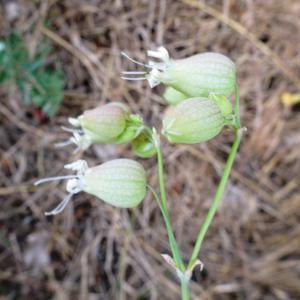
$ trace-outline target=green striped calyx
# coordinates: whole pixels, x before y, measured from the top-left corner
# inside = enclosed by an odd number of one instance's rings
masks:
[[[222,95],[212,94],[210,94],[208,98],[216,102],[220,109],[224,117],[228,117],[232,115],[233,111],[232,105],[226,96]]]
[[[137,206],[144,199],[146,192],[146,180],[145,171],[142,165],[134,160],[126,159],[115,159],[98,166],[88,169],[85,173],[82,179],[84,183],[83,191],[93,195],[99,198],[105,202],[113,206],[123,208],[131,208]]]
[[[156,153],[157,151],[151,136],[144,131],[133,141],[132,146],[133,152],[139,157],[144,158],[148,158],[153,157]]]
[[[185,100],[174,107],[170,107],[167,111],[163,119],[163,123],[162,134],[172,143],[176,143],[193,144],[207,141],[218,135],[225,124],[227,123],[218,104],[210,99],[201,97],[196,97]]]
[[[115,138],[119,135],[124,131],[126,125],[126,121],[129,116],[130,112],[129,107],[123,103],[113,102],[95,108],[90,110],[87,110],[78,118],[80,123],[81,127],[84,131],[90,138],[93,143],[106,143]]]
[[[145,171],[142,165],[134,160],[126,159],[115,159],[94,167],[88,167],[86,160],[79,160],[64,166],[67,169],[74,171],[74,175],[61,176],[46,178],[36,181],[35,185],[51,181],[67,179],[66,189],[69,194],[58,206],[49,212],[44,213],[47,215],[55,215],[61,213],[70,201],[73,195],[83,191],[92,195],[115,207],[124,208],[131,208],[137,206],[144,198],[146,194],[146,178]]]
[[[183,59],[175,60],[170,58],[167,50],[163,47],[159,47],[156,51],[147,51],[148,57],[156,59],[154,60],[149,60],[147,64],[143,64],[132,59],[127,54],[122,54],[133,62],[144,66],[145,71],[127,71],[123,72],[123,79],[132,80],[142,80],[146,79],[151,87],[153,87],[161,83],[165,85],[173,88],[189,97],[208,97],[210,93],[220,94],[227,97],[231,95],[235,89],[236,83],[236,67],[232,60],[220,53],[208,52],[197,54]]]
[[[82,115],[75,119],[70,117],[69,122],[74,126],[82,128],[79,130],[73,129],[73,137],[69,140],[75,144],[80,148],[84,150],[88,148],[92,144],[121,144],[126,143],[134,139],[140,132],[143,127],[143,122],[141,117],[135,114],[131,114],[128,106],[119,102],[113,102],[95,108],[90,110],[86,110]]]
[[[157,71],[152,72],[153,76],[159,81],[165,85],[170,86],[183,93],[191,97],[203,96],[206,97],[211,93],[222,94],[229,97],[234,91],[236,82],[236,66],[227,56],[217,53],[208,52],[195,55],[184,59],[176,60],[170,60],[170,61],[165,70],[157,72]]]
[[[163,95],[163,97],[167,103],[171,105],[175,105],[189,98],[191,98],[190,97],[173,88],[170,85],[168,88],[167,86]]]

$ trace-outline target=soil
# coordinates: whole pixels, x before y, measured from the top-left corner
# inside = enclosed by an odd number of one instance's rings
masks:
[[[199,52],[211,51],[220,52],[230,57],[237,65],[241,99],[241,120],[248,130],[243,139],[223,201],[205,239],[199,258],[204,264],[204,271],[195,270],[191,282],[191,299],[222,299],[281,300],[300,299],[300,184],[299,180],[300,160],[300,115],[299,104],[288,104],[282,101],[283,93],[300,93],[300,1],[246,0],[241,1],[151,0],[71,0],[25,1],[2,1],[0,12],[0,31],[2,38],[17,27],[22,33],[32,54],[43,35],[50,39],[53,47],[48,64],[59,62],[62,66],[66,82],[63,102],[53,119],[46,119],[36,108],[24,104],[17,89],[11,84],[0,85],[0,196],[1,200],[0,225],[0,299],[146,299],[180,299],[180,288],[173,270],[162,260],[161,253],[170,254],[165,228],[159,209],[150,193],[138,208],[127,210],[114,208],[85,193],[77,194],[62,214],[48,218],[43,214],[58,204],[66,195],[65,182],[56,182],[34,187],[33,182],[38,178],[69,174],[62,166],[80,158],[85,159],[92,166],[117,157],[136,158],[128,145],[96,145],[84,152],[72,154],[74,147],[57,148],[54,144],[70,137],[60,126],[67,126],[67,118],[79,116],[84,110],[112,101],[120,101],[128,104],[134,112],[142,115],[146,123],[159,129],[166,105],[162,97],[163,87],[150,88],[145,81],[132,82],[121,80],[121,71],[134,69],[133,64],[120,55],[122,50],[141,62],[146,62],[146,51],[164,45],[173,58],[183,58]],[[163,139],[169,208],[173,225],[184,259],[188,260],[199,228],[207,212],[221,175],[233,138],[230,129],[226,129],[214,140],[198,145],[170,145]],[[158,189],[156,158],[138,159],[145,167],[149,184]]]

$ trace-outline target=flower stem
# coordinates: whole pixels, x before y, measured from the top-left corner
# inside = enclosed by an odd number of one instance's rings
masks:
[[[215,195],[213,201],[206,217],[200,229],[193,251],[188,265],[188,269],[192,267],[196,261],[198,256],[205,236],[219,205],[223,195],[234,161],[240,142],[241,138],[239,130],[244,130],[242,129],[235,129],[235,138],[226,163],[223,174]]]
[[[190,295],[189,291],[188,282],[185,280],[181,280],[181,299],[184,300],[188,300],[190,299]]]
[[[158,205],[161,210],[165,223],[166,224],[169,224],[169,225],[167,225],[167,228],[169,228],[170,224],[168,219],[163,208],[162,209],[162,204],[160,199],[159,197],[153,188],[149,185],[148,186],[149,190],[151,191]],[[180,278],[181,282],[181,292],[182,300],[189,300],[189,294],[188,283],[186,279],[182,278]],[[171,249],[173,249],[173,247],[172,245],[171,248]],[[173,233],[170,234],[173,235]],[[175,257],[175,255],[172,256]],[[171,246],[171,242],[170,244]],[[173,254],[173,250],[172,251]]]
[[[181,257],[175,237],[172,228],[170,220],[170,218],[167,206],[167,197],[165,187],[164,173],[163,162],[163,157],[161,148],[160,143],[159,141],[156,141],[157,156],[158,166],[159,184],[160,188],[161,203],[160,208],[165,222],[168,235],[173,257],[176,265],[181,271],[185,271],[185,267]],[[159,140],[159,137],[155,137],[158,138]]]
[[[241,128],[240,114],[239,109],[239,98],[240,94],[239,92],[239,88],[238,84],[236,84],[235,89],[235,114],[236,128]]]

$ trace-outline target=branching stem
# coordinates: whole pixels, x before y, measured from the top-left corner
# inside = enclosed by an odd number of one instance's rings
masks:
[[[204,238],[220,203],[232,168],[233,163],[235,159],[240,142],[240,135],[237,128],[235,134],[235,138],[229,155],[225,166],[223,174],[215,195],[212,204],[204,221],[200,229],[193,251],[188,265],[188,269],[191,268],[196,261],[198,257]]]
[[[232,125],[234,132],[234,140],[219,184],[211,205],[202,225],[201,225],[194,248],[187,267],[184,265],[172,228],[169,214],[167,206],[167,197],[165,187],[163,157],[159,136],[154,129],[152,137],[156,147],[157,153],[158,171],[160,191],[160,199],[153,189],[151,189],[162,213],[166,227],[169,239],[169,241],[173,257],[177,269],[184,273],[187,272],[191,272],[197,260],[202,244],[212,220],[215,215],[220,203],[226,187],[229,177],[237,152],[240,143],[243,130],[240,125],[239,104],[239,88],[236,84],[235,95],[235,119]],[[182,300],[189,300],[190,298],[188,285],[189,281],[183,278],[180,278],[181,284],[181,294]]]
[[[173,257],[176,265],[180,270],[184,272],[185,271],[185,267],[181,257],[179,249],[174,235],[167,206],[167,197],[165,187],[164,171],[162,149],[161,151],[160,141],[156,141],[157,157],[158,164],[158,168],[159,184],[160,188],[161,204],[160,208],[165,222],[168,235],[171,248]],[[159,139],[158,135],[156,138]]]

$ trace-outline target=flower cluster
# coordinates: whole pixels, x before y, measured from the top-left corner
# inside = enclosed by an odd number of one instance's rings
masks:
[[[178,143],[193,144],[207,141],[217,136],[225,125],[237,127],[235,113],[229,98],[236,90],[236,68],[234,63],[226,56],[216,53],[201,53],[184,59],[176,60],[171,59],[168,52],[165,48],[161,47],[154,51],[148,51],[148,56],[152,59],[146,64],[137,61],[122,53],[126,57],[144,69],[139,71],[125,71],[122,78],[129,80],[147,80],[151,88],[161,83],[167,87],[163,96],[168,106],[162,120],[161,134],[171,143]],[[73,195],[82,191],[90,194],[116,207],[128,208],[136,206],[144,199],[146,192],[146,180],[145,171],[142,165],[134,160],[126,159],[115,159],[94,167],[89,167],[83,159],[64,167],[74,171],[75,175],[63,176],[38,180],[36,184],[52,180],[68,179],[66,189],[70,194],[58,207],[46,214],[56,214],[61,212],[70,200]],[[133,152],[139,157],[146,158],[154,156],[158,150],[151,129],[145,125],[141,116],[132,113],[130,109],[126,104],[118,102],[112,102],[84,112],[78,118],[69,118],[69,122],[74,128],[64,128],[71,133],[71,137],[62,145],[76,144],[76,151],[88,149],[92,144],[117,144],[132,143]]]

